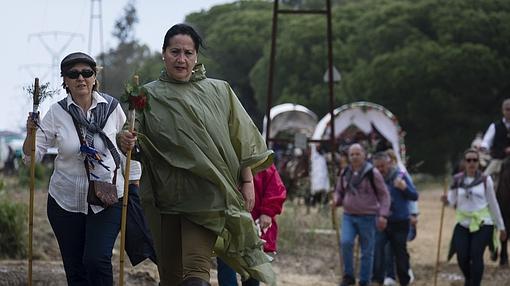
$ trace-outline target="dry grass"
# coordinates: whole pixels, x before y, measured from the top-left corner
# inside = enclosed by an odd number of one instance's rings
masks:
[[[321,210],[314,208],[308,210],[304,205],[289,202],[285,205],[283,213],[278,219],[280,231],[279,244],[279,252],[273,264],[278,276],[278,285],[327,286],[337,285],[340,278],[338,243],[335,233],[332,229],[331,215],[329,208]],[[433,285],[441,207],[439,197],[442,191],[440,184],[430,182],[420,187],[420,213],[417,238],[408,245],[416,278],[414,285]],[[37,190],[35,204],[34,229],[34,279],[51,281],[51,285],[65,285],[65,279],[60,260],[59,250],[46,216],[46,205],[47,193],[43,190]],[[454,214],[452,209],[445,209],[443,233],[441,245],[440,268],[437,285],[462,285],[458,268],[454,259],[448,263],[445,260],[447,249],[454,223]],[[128,285],[157,285],[157,268],[151,263],[147,262],[137,267],[126,266]],[[492,286],[508,285],[510,279],[510,270],[499,268],[487,258],[486,267],[483,285]],[[0,261],[0,281],[5,281],[11,277],[24,277],[26,270],[26,261]],[[11,200],[28,203],[28,190],[23,189],[8,180],[4,195],[8,195]],[[114,269],[118,270],[118,249],[114,249]],[[215,270],[212,274],[212,284],[217,285],[215,278]],[[338,209],[338,217],[341,217],[341,209]],[[25,283],[11,284],[4,285],[22,285]]]

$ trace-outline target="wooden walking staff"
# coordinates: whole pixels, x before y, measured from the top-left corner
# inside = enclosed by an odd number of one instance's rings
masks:
[[[28,244],[28,285],[31,286],[32,284],[32,271],[33,251],[32,247],[33,235],[33,212],[34,204],[35,182],[35,166],[36,162],[35,158],[36,142],[36,128],[32,128],[30,131],[30,156],[31,160],[30,169],[30,187],[29,210],[29,220],[28,227],[29,225]],[[40,90],[39,79],[35,78],[34,86],[33,91],[33,107],[31,116],[33,120],[37,120],[38,114],[38,109],[40,101]]]
[[[434,286],[438,285],[437,284],[437,279],[439,268],[440,249],[441,245],[442,235],[442,231],[444,218],[444,214],[446,205],[445,203],[442,203],[441,213],[440,218],[440,222],[439,233],[437,251],[435,267],[434,276]],[[443,195],[444,197],[447,193],[448,187],[447,183],[447,179],[445,177],[443,185]]]
[[[131,150],[128,150],[126,157],[125,171],[124,176],[124,189],[122,210],[121,229],[120,257],[119,281],[119,285],[124,285],[124,277],[125,243],[126,222],[127,218],[127,212],[129,189],[130,164],[131,162]],[[135,114],[135,108],[130,105],[128,111],[128,117],[127,115],[129,133],[134,131]],[[133,78],[133,83],[135,87],[139,87],[139,78],[136,74]]]
[[[341,238],[337,214],[337,209],[335,200],[333,195],[334,191],[330,193],[330,199],[332,202],[331,209],[332,223],[334,230],[335,228],[336,238],[338,243],[339,253],[338,251],[339,256],[340,268],[342,271],[343,267],[343,261],[341,249]]]
[[[128,126],[129,132],[134,132],[135,112],[136,111],[150,110],[149,102],[149,98],[145,89],[139,86],[139,77],[135,75],[132,82],[126,84],[124,93],[121,98],[121,101],[126,103],[129,105],[128,112]],[[124,268],[125,246],[126,221],[127,217],[129,178],[130,173],[131,155],[132,153],[130,149],[127,154],[124,177],[124,188],[122,212],[121,225],[120,261],[119,280],[119,285],[124,286]]]

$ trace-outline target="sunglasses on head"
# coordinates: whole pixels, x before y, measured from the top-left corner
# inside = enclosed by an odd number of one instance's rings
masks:
[[[94,75],[94,71],[90,69],[85,69],[80,71],[76,70],[72,70],[68,71],[65,75],[70,78],[73,79],[77,79],[81,74],[83,77],[84,78],[89,78]]]
[[[476,158],[466,158],[465,161],[469,163],[470,162],[478,162],[478,159]]]

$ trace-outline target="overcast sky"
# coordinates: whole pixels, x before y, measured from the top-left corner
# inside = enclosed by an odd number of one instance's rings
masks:
[[[41,83],[50,82],[56,89],[61,82],[59,75],[59,64],[62,58],[69,53],[76,51],[83,51],[89,53],[89,33],[91,10],[91,2],[95,3],[95,14],[99,11],[98,1],[84,0],[16,0],[5,3],[0,23],[3,39],[0,47],[1,57],[4,63],[0,79],[2,90],[0,94],[0,130],[19,131],[24,126],[26,117],[31,108],[31,99],[22,88],[34,83],[34,77],[39,77]],[[139,0],[135,2],[138,14],[139,22],[135,28],[136,37],[140,42],[148,45],[153,51],[159,51],[166,30],[175,24],[183,21],[185,16],[192,12],[206,10],[215,5],[234,1],[230,0]],[[117,42],[112,35],[114,22],[120,17],[128,0],[103,0],[102,5],[103,39],[105,51],[116,46]],[[90,54],[96,56],[100,49],[99,42],[99,22],[96,18],[92,23],[93,27],[92,43]],[[48,103],[40,109],[43,113],[47,110]],[[65,96],[62,92],[54,101]],[[55,31],[59,32],[55,38]],[[58,66],[52,68],[53,63]]]

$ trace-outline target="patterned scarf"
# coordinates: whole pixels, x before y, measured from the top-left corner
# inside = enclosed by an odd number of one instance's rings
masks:
[[[67,106],[67,99],[65,98],[59,102],[59,105],[70,114],[75,121],[81,126],[86,128],[86,133],[85,138],[86,142],[89,147],[94,147],[94,134],[98,134],[111,153],[117,168],[120,166],[120,156],[115,146],[103,131],[103,127],[105,126],[110,114],[114,111],[118,104],[118,101],[113,97],[103,93],[97,93],[107,101],[106,103],[102,102],[97,103],[96,107],[91,110],[91,116],[90,120],[87,119],[85,113],[77,105],[73,104]]]

